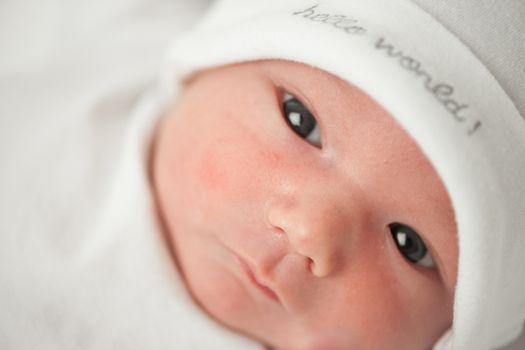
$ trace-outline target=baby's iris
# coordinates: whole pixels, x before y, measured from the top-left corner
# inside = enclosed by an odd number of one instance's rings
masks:
[[[285,119],[287,123],[292,129],[297,134],[311,144],[321,149],[321,144],[320,133],[317,121],[310,111],[305,107],[303,103],[293,96],[285,92],[283,99],[283,107]]]
[[[389,224],[389,227],[395,242],[399,250],[404,257],[411,262],[428,268],[434,268],[435,264],[429,251],[419,234],[412,228],[406,225],[398,223]]]

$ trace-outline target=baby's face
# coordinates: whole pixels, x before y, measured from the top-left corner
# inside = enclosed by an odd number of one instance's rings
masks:
[[[287,349],[428,349],[450,325],[458,254],[454,216],[446,190],[429,162],[412,140],[388,113],[358,89],[325,72],[295,62],[265,61],[234,65],[200,73],[190,82],[176,105],[159,126],[153,160],[153,184],[169,242],[173,245],[176,262],[195,301],[212,317],[224,325],[255,338],[273,347]]]

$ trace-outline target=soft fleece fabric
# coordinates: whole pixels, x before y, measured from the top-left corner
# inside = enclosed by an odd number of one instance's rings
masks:
[[[159,64],[174,34],[190,25],[205,6],[195,1],[187,2],[126,0],[77,2],[53,0],[28,2],[2,1],[0,16],[0,151],[0,350],[40,350],[217,349],[228,350],[263,349],[260,345],[227,330],[210,320],[192,301],[179,276],[156,221],[147,176],[147,151],[153,125],[160,112],[161,106],[151,85],[155,80]]]
[[[435,349],[471,350],[492,349],[508,343],[520,334],[525,316],[525,96],[525,37],[525,4],[520,0],[498,1],[481,0],[459,1],[403,0],[271,0],[252,2],[240,0],[225,0],[219,2],[197,29],[189,33],[175,44],[170,62],[172,71],[165,83],[168,96],[172,87],[196,71],[214,66],[249,60],[282,59],[302,62],[321,68],[350,82],[365,91],[390,112],[418,143],[435,167],[449,191],[457,219],[460,253],[453,325],[435,345]]]

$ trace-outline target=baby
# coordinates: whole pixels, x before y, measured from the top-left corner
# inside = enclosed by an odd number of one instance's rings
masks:
[[[453,15],[433,2],[381,1],[331,1],[316,3],[302,1],[251,3],[220,1],[196,30],[175,43],[171,63],[181,91],[157,129],[152,165],[152,182],[167,240],[183,278],[196,303],[219,323],[278,349],[488,349],[507,343],[521,332],[525,301],[519,290],[525,285],[498,268],[500,259],[512,257],[523,278],[524,265],[516,248],[525,248],[524,222],[515,207],[524,207],[522,178],[525,167],[516,149],[525,149],[525,123],[513,104],[524,107],[524,99],[517,95],[512,74],[489,59],[487,64],[508,83],[505,93],[479,60],[445,28],[422,9],[429,11],[466,41],[472,30]],[[502,154],[493,146],[503,138],[509,143]],[[485,48],[474,40],[471,44],[481,56]],[[473,10],[468,3],[461,10]]]
[[[153,182],[169,240],[173,243],[178,265],[196,301],[218,321],[280,349],[428,349],[451,324],[457,261],[457,241],[453,210],[444,187],[431,165],[415,143],[387,112],[360,90],[325,72],[301,64],[282,61],[263,61],[219,68],[199,74],[191,80],[175,107],[159,127],[153,162]]]
[[[218,0],[199,24],[174,42],[159,82],[134,102],[146,84],[134,66],[103,75],[102,85],[77,83],[95,72],[58,61],[45,71],[43,85],[35,85],[35,71],[27,70],[3,91],[0,146],[2,163],[0,201],[0,349],[168,349],[259,350],[263,348],[301,350],[489,350],[508,345],[520,335],[525,317],[525,200],[525,95],[523,1],[341,0],[268,0],[264,1]],[[127,42],[120,30],[112,41],[94,49],[97,39],[63,50],[81,64],[102,64],[99,55],[149,37],[137,35]],[[145,53],[129,49],[123,61],[138,59]],[[137,22],[135,6],[125,11]],[[71,98],[76,86],[80,99]],[[131,33],[143,33],[138,25]]]

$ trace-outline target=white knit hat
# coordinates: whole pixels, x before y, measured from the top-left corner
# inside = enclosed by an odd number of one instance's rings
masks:
[[[374,98],[410,133],[433,164],[449,192],[457,220],[460,251],[453,326],[435,345],[435,349],[491,349],[508,343],[519,335],[525,318],[525,36],[525,3],[521,0],[449,0],[445,1],[423,0],[269,0],[261,1],[225,0],[217,3],[197,28],[176,41],[170,59],[171,73],[168,84],[179,82],[197,70],[219,65],[251,60],[282,59],[297,61],[318,67],[352,83]]]

